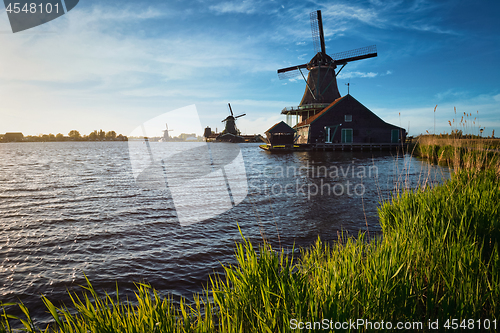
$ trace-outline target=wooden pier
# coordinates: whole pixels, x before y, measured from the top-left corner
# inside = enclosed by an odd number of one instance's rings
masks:
[[[375,151],[393,151],[404,150],[407,146],[407,144],[395,143],[367,143],[369,144],[361,143],[317,143],[313,144],[305,144],[283,145],[275,145],[273,146],[269,144],[260,146],[260,148],[270,152],[289,152],[312,151]]]
[[[311,146],[311,150],[316,151],[377,151],[381,151],[404,150],[407,144],[395,143],[317,143],[312,145]]]

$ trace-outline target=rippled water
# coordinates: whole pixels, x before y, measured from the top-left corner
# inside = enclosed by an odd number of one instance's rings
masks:
[[[190,297],[194,293],[201,292],[211,273],[220,270],[220,263],[233,262],[234,243],[241,240],[238,230],[238,223],[246,237],[256,242],[265,237],[277,246],[290,247],[294,244],[301,246],[311,244],[319,236],[325,240],[334,240],[341,229],[356,235],[362,229],[374,234],[381,231],[376,214],[380,201],[387,200],[392,190],[436,182],[449,174],[447,169],[427,164],[411,157],[379,152],[307,152],[288,154],[269,154],[254,144],[239,145],[244,163],[248,196],[235,207],[201,222],[181,226],[172,194],[167,187],[146,188],[136,182],[137,170],[133,168],[127,142],[62,142],[58,143],[22,143],[0,144],[0,302],[23,301],[40,321],[48,318],[39,298],[42,293],[54,301],[67,300],[66,291],[84,283],[84,272],[98,290],[114,290],[116,281],[125,295],[134,289],[133,282],[148,282],[161,292]],[[209,209],[219,198],[219,192],[208,189],[193,192],[193,213]],[[177,160],[178,165],[169,171],[169,179],[175,179],[175,169],[181,174],[189,173],[195,162],[187,158]],[[198,148],[200,143],[170,143],[172,151]],[[151,143],[151,150],[166,149],[165,143]]]

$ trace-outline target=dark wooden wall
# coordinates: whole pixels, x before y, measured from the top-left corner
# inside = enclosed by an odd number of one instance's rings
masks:
[[[341,143],[341,137],[342,129],[347,129],[351,128],[353,131],[353,143],[391,143],[391,130],[399,130],[399,138],[404,140],[406,133],[404,129],[394,125],[388,124],[351,96],[347,95],[341,100],[332,106],[329,110],[312,122],[309,135],[309,143],[324,142],[325,136],[325,126],[332,126],[342,124],[338,127],[332,142],[335,143]],[[352,122],[346,122],[345,120],[345,115],[352,115]]]

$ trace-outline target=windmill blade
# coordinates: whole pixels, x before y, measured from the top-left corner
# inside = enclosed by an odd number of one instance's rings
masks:
[[[294,66],[281,69],[280,68],[277,72],[280,80],[285,79],[294,78],[300,76],[300,72],[299,69],[307,69],[307,64],[301,64],[303,65]]]
[[[355,49],[348,51],[337,53],[331,56],[334,61],[334,65],[340,65],[348,63],[348,62],[375,57],[377,56],[377,52],[376,45],[372,45],[366,47]]]
[[[247,114],[242,114],[240,115],[235,117],[236,120],[238,118],[244,116]]]
[[[233,113],[230,103],[228,103],[228,104],[230,111],[231,116],[234,116]]]
[[[316,53],[320,52],[324,54],[326,53],[325,47],[323,27],[322,21],[321,10],[316,11],[311,13],[310,16],[312,35],[313,42]]]

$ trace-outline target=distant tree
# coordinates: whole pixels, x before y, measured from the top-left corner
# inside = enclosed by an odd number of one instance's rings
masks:
[[[60,133],[58,133],[55,137],[56,141],[64,141],[64,135]]]
[[[68,136],[74,140],[79,140],[81,137],[80,133],[76,130],[73,130],[69,132]]]
[[[90,141],[94,141],[98,140],[99,136],[98,132],[96,131],[98,130],[95,130],[89,134],[88,137]]]
[[[106,134],[106,140],[115,140],[115,139],[117,135],[115,131],[108,131]]]
[[[103,129],[99,130],[98,135],[100,141],[101,139],[101,141],[105,139],[105,135],[106,135],[104,131],[102,130]]]

